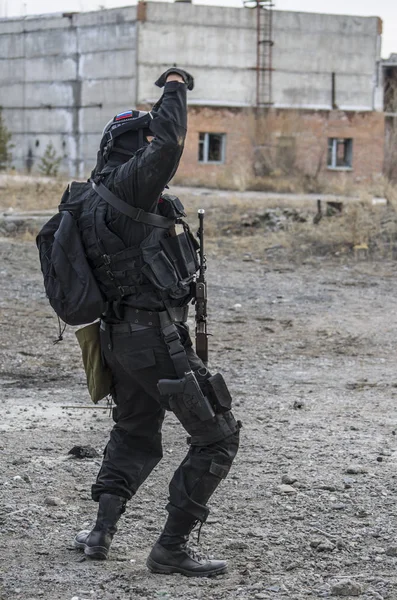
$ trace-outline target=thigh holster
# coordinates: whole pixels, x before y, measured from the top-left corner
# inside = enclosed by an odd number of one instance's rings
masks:
[[[163,379],[158,382],[158,388],[161,396],[166,398],[166,403],[183,425],[190,435],[188,442],[193,445],[205,446],[229,437],[238,431],[239,427],[231,411],[232,398],[222,375],[218,373],[212,376],[208,373],[208,377],[199,385],[195,374],[191,369],[185,350],[176,326],[171,322],[162,327],[162,333],[179,379]]]

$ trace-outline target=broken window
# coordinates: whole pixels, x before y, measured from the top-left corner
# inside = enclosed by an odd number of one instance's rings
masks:
[[[329,169],[352,169],[352,160],[353,138],[328,138],[328,158],[327,165]]]
[[[223,163],[225,159],[225,143],[226,135],[217,133],[199,133],[199,147],[198,158],[199,162],[208,163]]]

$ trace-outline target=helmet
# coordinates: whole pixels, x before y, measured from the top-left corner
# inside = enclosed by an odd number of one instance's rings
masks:
[[[103,130],[100,144],[100,148],[97,157],[97,164],[91,176],[99,174],[108,163],[113,168],[124,162],[134,155],[141,148],[143,148],[149,144],[145,136],[152,135],[150,128],[150,123],[153,117],[151,112],[135,110],[132,109],[118,114],[106,124]],[[113,155],[111,160],[108,159]]]
[[[135,110],[129,110],[118,114],[111,120],[106,125],[102,133],[102,137],[100,145],[100,150],[106,163],[113,149],[118,153],[133,156],[138,149],[147,145],[146,135],[151,135],[149,127],[150,123],[153,118],[151,112]],[[130,135],[128,140],[130,148],[124,149],[119,147],[126,145],[117,143],[118,137],[131,132],[135,132],[131,137]]]

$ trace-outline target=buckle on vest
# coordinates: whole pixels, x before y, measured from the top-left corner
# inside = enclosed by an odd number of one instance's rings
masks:
[[[174,324],[171,324],[167,326],[162,328],[162,330],[163,336],[167,344],[170,342],[177,340],[180,337],[177,330],[176,329]]]
[[[106,265],[110,265],[111,263],[111,259],[109,255],[105,254],[103,255],[102,256],[103,260]]]

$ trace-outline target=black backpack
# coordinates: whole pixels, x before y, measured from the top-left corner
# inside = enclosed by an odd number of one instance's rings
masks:
[[[76,220],[79,214],[85,196],[84,192],[91,192],[91,184],[83,184],[73,182],[63,195],[58,214],[54,215],[42,228],[36,238],[46,294],[52,307],[60,319],[70,325],[81,325],[95,321],[105,311],[106,301],[101,292],[89,266],[81,239]],[[74,201],[71,210],[67,210],[69,196],[72,195]]]
[[[81,325],[93,322],[105,312],[106,300],[99,287],[88,262],[82,242],[77,222],[85,202],[92,194],[93,189],[103,200],[133,220],[153,226],[168,229],[175,221],[156,214],[149,213],[128,204],[116,196],[102,184],[73,182],[63,194],[58,214],[54,215],[42,228],[36,238],[46,294],[52,307],[60,319],[70,325]]]

